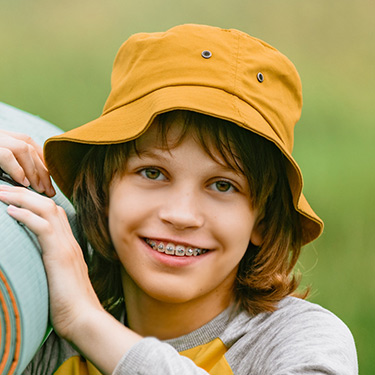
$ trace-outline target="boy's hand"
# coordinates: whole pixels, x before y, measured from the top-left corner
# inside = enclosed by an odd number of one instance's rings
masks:
[[[0,201],[9,205],[8,210],[9,215],[29,228],[37,237],[42,249],[42,255],[48,281],[50,304],[50,314],[52,323],[56,332],[71,343],[104,374],[111,374],[124,353],[142,338],[119,322],[103,309],[90,282],[88,271],[81,249],[73,235],[64,210],[55,204],[53,200],[21,187],[0,185]]]
[[[50,197],[56,194],[52,184],[49,173],[44,163],[42,147],[36,143],[33,139],[24,134],[11,132],[0,130],[0,168],[9,175],[17,182],[27,187],[30,186],[39,193],[44,193]]]
[[[64,210],[49,198],[40,195],[22,187],[0,186],[0,200],[9,205],[8,210],[9,215],[29,228],[36,235],[42,249],[42,256],[47,276],[50,295],[50,310],[52,323],[57,333],[68,340],[73,340],[79,323],[86,313],[96,309],[102,310],[102,307],[93,289],[88,276],[88,270],[81,249],[73,235]]]

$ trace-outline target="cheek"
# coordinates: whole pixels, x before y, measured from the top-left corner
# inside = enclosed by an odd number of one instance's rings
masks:
[[[117,256],[123,266],[134,261],[138,257],[134,257],[134,242],[135,238],[134,234],[137,227],[137,216],[131,214],[135,212],[132,207],[122,202],[110,206],[108,220],[109,234]]]
[[[140,207],[142,206],[142,199],[139,198],[135,192],[130,189],[123,183],[111,188],[109,196],[108,219],[112,225],[118,222],[128,222],[131,218],[133,213],[140,211]]]
[[[127,195],[120,197],[114,193],[110,198],[108,210],[108,224],[110,237],[116,249],[119,244],[123,242],[127,235],[130,229],[128,225],[133,225],[132,215],[131,215],[134,211],[134,207],[132,207],[131,202],[124,198]]]
[[[143,229],[152,219],[152,213],[155,212],[155,202],[149,200],[146,194],[142,194],[136,189],[132,189],[123,184],[111,189],[108,210],[108,222],[111,239],[118,253],[125,251],[128,246],[124,245],[133,240],[137,234],[143,234]]]
[[[223,240],[229,245],[237,249],[241,252],[241,251],[245,252],[247,248],[251,238],[253,232],[256,216],[251,210],[246,208],[246,205],[240,207],[236,207],[231,210],[227,210],[225,214],[221,213],[218,217],[220,224],[219,232]]]

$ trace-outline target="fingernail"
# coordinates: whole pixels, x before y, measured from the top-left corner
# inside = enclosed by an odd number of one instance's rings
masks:
[[[30,181],[25,177],[22,183],[23,185],[27,187],[30,186]]]
[[[7,212],[10,213],[15,212],[17,209],[17,207],[13,205],[9,205],[7,208]]]
[[[49,187],[48,190],[48,195],[52,197],[53,196],[57,193],[56,192],[54,188],[53,187]]]

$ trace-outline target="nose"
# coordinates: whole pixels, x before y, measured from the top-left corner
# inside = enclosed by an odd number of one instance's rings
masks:
[[[160,207],[159,214],[160,219],[165,223],[172,226],[177,230],[190,229],[202,227],[204,223],[204,213],[202,205],[197,194],[192,191],[185,191],[188,189],[184,189],[184,191],[172,192],[169,193],[164,204]]]

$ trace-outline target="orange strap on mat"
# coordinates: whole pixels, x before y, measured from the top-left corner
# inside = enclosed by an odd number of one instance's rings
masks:
[[[0,292],[0,302],[4,318],[5,327],[0,327],[0,336],[4,342],[3,351],[0,362],[0,374],[13,375],[19,359],[21,340],[21,328],[20,317],[17,304],[13,292],[10,287],[4,274],[0,268],[0,281],[1,285]],[[14,322],[12,322],[12,318],[14,318]]]

